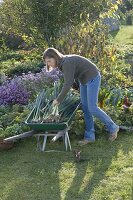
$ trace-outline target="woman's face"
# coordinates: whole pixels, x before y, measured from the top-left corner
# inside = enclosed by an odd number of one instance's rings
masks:
[[[46,57],[45,60],[45,62],[49,67],[54,68],[56,67],[56,62],[54,58],[52,58]]]

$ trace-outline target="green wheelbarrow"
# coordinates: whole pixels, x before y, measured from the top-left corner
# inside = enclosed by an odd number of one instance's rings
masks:
[[[67,151],[69,147],[70,152],[72,150],[70,141],[68,132],[70,129],[72,121],[75,115],[77,110],[80,106],[81,105],[80,101],[77,101],[73,107],[71,109],[68,116],[67,117],[64,121],[57,122],[41,123],[36,123],[32,122],[33,116],[34,116],[35,108],[33,109],[27,118],[25,122],[32,130],[36,132],[33,136],[37,137],[37,150],[48,152],[52,151],[56,151],[57,150],[53,150],[45,151],[47,139],[50,136],[54,136],[52,140],[50,141],[55,142],[60,136],[61,138],[62,136],[65,147],[66,152]],[[43,137],[43,142],[41,142],[41,138]]]

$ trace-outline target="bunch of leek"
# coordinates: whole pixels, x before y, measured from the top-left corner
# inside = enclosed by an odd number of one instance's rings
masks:
[[[43,122],[42,120],[43,123],[50,122],[59,122],[60,118],[59,113],[58,105],[55,105],[51,104],[51,106],[47,109],[45,111],[43,115]]]
[[[37,122],[41,122],[41,114],[42,110],[40,108],[42,103],[42,99],[44,98],[45,93],[44,89],[37,97],[35,104],[33,116],[32,121],[36,123]]]
[[[73,112],[79,103],[79,95],[72,91],[71,89],[70,91],[63,102],[63,103],[58,106],[59,105],[53,105],[52,102],[57,96],[58,95],[60,90],[61,90],[61,85],[59,81],[53,88],[50,88],[45,91],[44,90],[38,95],[36,100],[32,122],[37,123],[56,123],[66,121],[70,116]]]

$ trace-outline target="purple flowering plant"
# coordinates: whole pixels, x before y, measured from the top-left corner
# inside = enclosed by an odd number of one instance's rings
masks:
[[[28,72],[28,74],[23,73],[21,76],[16,76],[16,75],[11,79],[6,77],[6,80],[4,77],[3,81],[0,86],[0,105],[10,105],[19,104],[24,105],[28,104],[29,100],[35,97],[38,92],[47,87],[52,87],[54,82],[58,81],[62,75],[62,73],[56,68],[49,72],[47,72],[45,67],[44,67],[41,72],[34,74],[35,73]]]

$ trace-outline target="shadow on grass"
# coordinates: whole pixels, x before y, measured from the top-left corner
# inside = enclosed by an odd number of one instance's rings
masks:
[[[7,152],[1,153],[0,173],[1,175],[0,184],[0,188],[1,192],[0,197],[1,200],[21,200],[25,199],[32,200],[71,200],[69,199],[76,200],[88,200],[93,193],[95,188],[97,188],[103,179],[105,179],[105,175],[112,162],[112,159],[117,158],[118,152],[120,148],[126,155],[131,150],[132,146],[132,142],[124,134],[119,137],[117,141],[110,143],[105,140],[104,136],[98,139],[96,143],[82,147],[77,147],[73,142],[73,148],[81,149],[82,153],[81,154],[86,160],[80,163],[76,163],[74,159],[73,152],[55,153],[44,153],[35,151],[36,145],[34,140],[28,139],[17,144],[15,148]],[[70,174],[69,170],[73,164],[75,168],[75,173],[71,183],[67,185],[67,189],[65,191],[65,186],[66,182],[70,177],[66,176],[64,171],[61,176],[60,174],[62,167],[65,168],[65,163],[67,163],[66,171]],[[59,143],[55,143],[55,150],[59,145]]]
[[[113,30],[115,31],[111,31],[110,34],[113,38],[115,38],[119,31],[120,30]]]
[[[91,198],[93,199],[91,195],[94,191],[95,187],[96,189],[102,181],[104,179],[106,179],[105,175],[112,162],[112,159],[117,158],[118,151],[121,149],[124,153],[124,154],[128,154],[131,150],[133,145],[132,140],[129,141],[128,135],[126,135],[126,139],[121,141],[121,139],[120,138],[112,143],[110,143],[107,141],[103,141],[103,145],[100,141],[96,143],[89,147],[85,146],[86,150],[88,149],[88,157],[87,155],[87,151],[84,153],[86,154],[85,159],[89,158],[88,159],[88,161],[83,161],[87,163],[83,165],[79,163],[77,163],[76,169],[76,173],[75,177],[66,194],[65,200],[75,199],[77,200],[78,199],[87,200]],[[84,181],[84,177],[86,173],[86,170],[87,166],[93,169],[93,174],[90,178],[88,173],[88,180],[87,177]],[[124,138],[124,134],[120,136]]]

